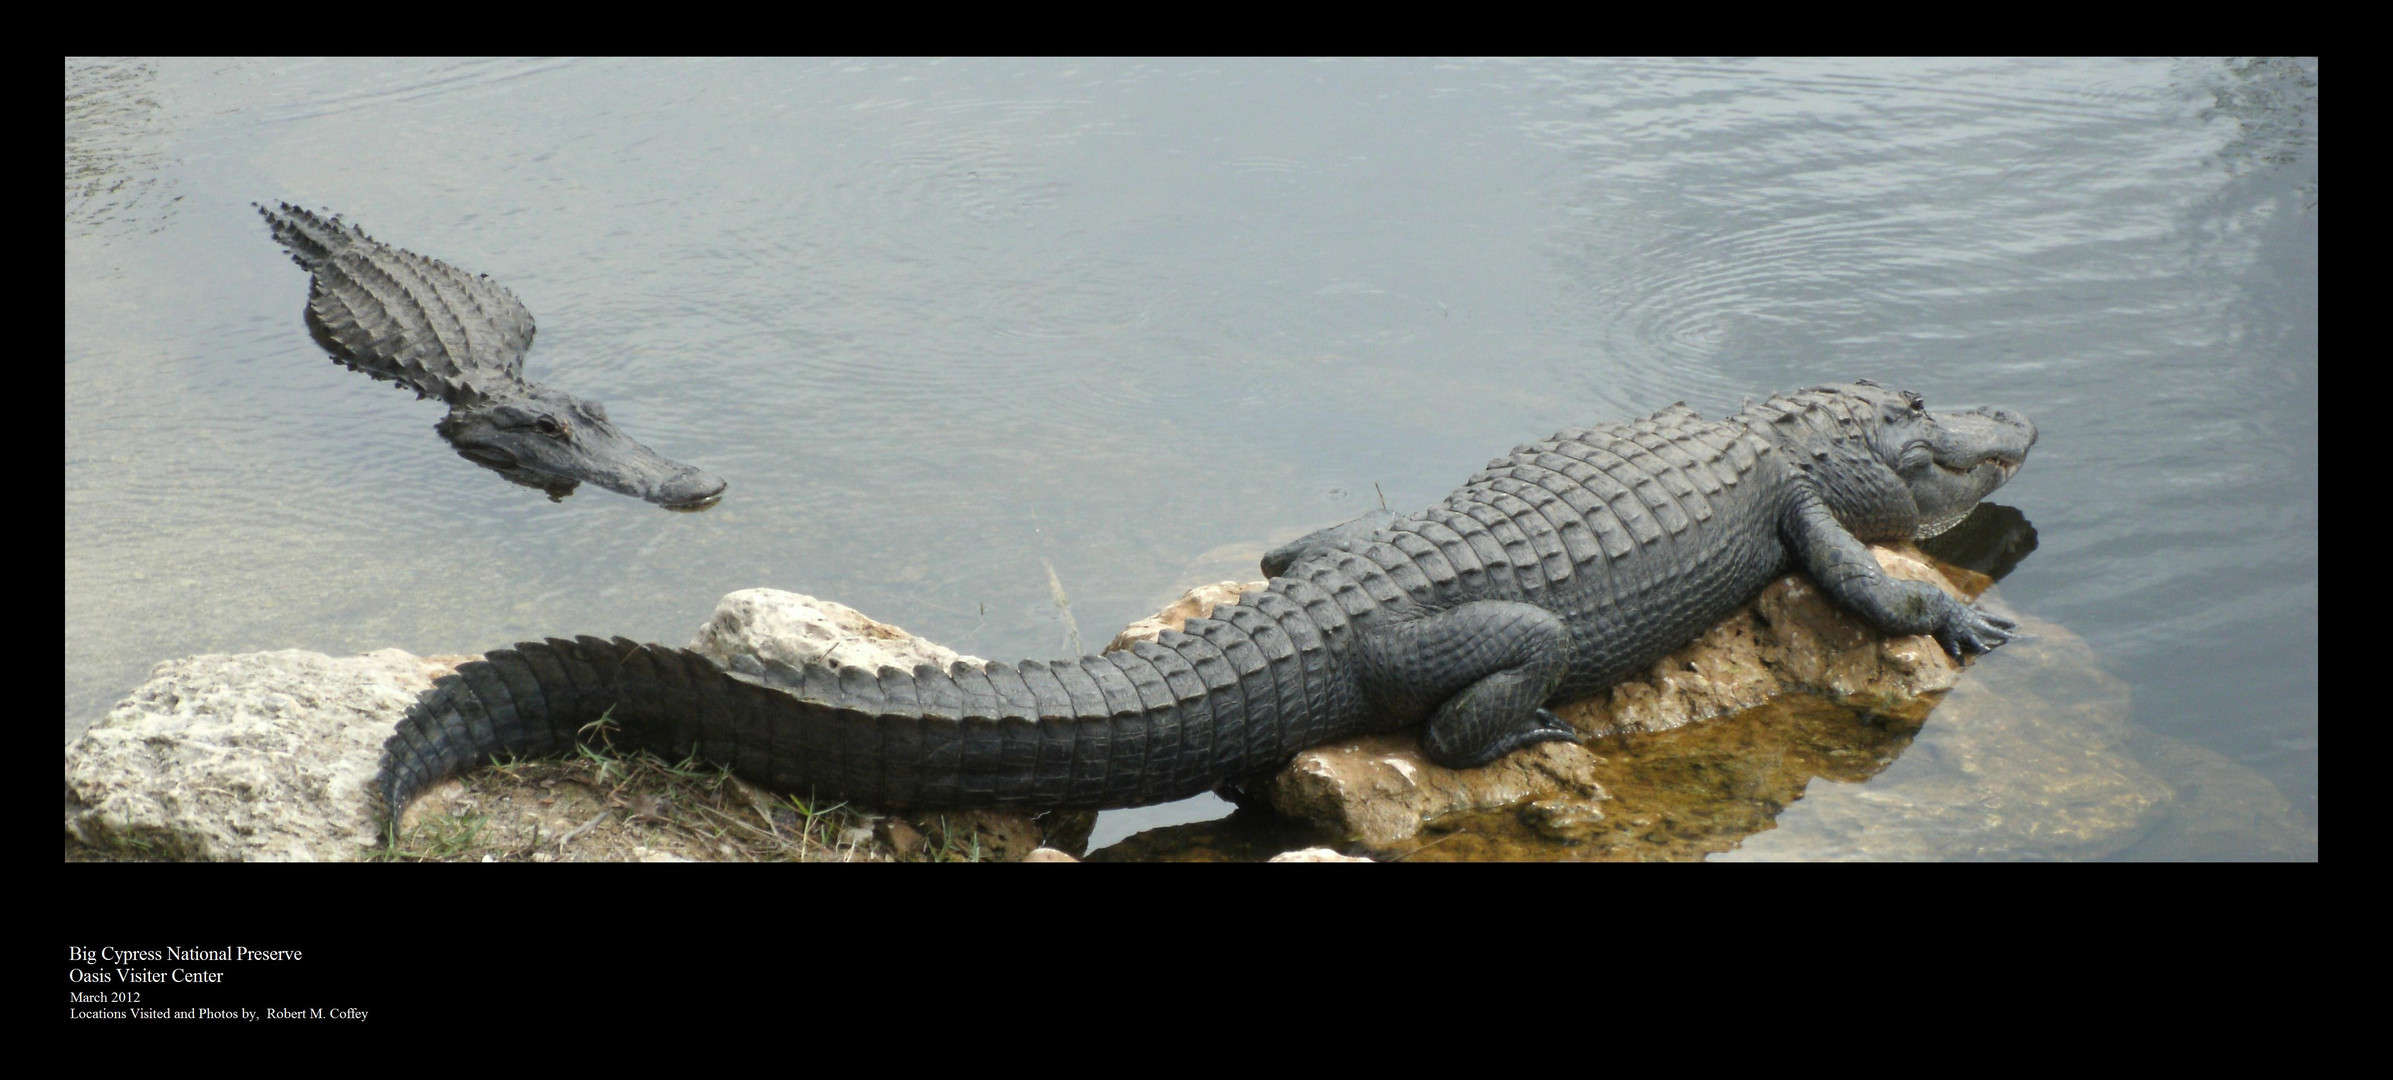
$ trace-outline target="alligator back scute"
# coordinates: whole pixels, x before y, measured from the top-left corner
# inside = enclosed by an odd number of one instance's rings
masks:
[[[311,311],[352,357],[353,366],[393,366],[417,379],[444,381],[467,393],[486,396],[498,391],[498,383],[520,383],[523,358],[534,336],[533,318],[513,295],[493,281],[399,249],[376,245],[351,251],[331,261],[311,299]]]
[[[259,207],[277,240],[289,248],[294,261],[313,275],[309,305],[310,319],[337,359],[349,367],[455,404],[519,389],[522,362],[536,332],[533,318],[516,297],[497,282],[373,240],[358,228],[286,203],[275,209]]]

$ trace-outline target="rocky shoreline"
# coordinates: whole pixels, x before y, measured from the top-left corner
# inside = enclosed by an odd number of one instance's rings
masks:
[[[288,650],[172,659],[66,750],[66,832],[70,858],[326,861],[386,856],[370,793],[383,741],[418,694],[469,656],[416,657],[394,649],[341,658]],[[1483,769],[1449,770],[1428,761],[1409,732],[1352,739],[1307,750],[1278,772],[1225,790],[1227,797],[1303,823],[1330,846],[1384,853],[1444,840],[1458,821],[1497,813],[1561,844],[1622,813],[1609,787],[1623,783],[1607,759],[1637,741],[1797,695],[1901,728],[1905,743],[1962,670],[1929,636],[1886,638],[1827,601],[1805,577],[1792,573],[1771,584],[1750,604],[1637,678],[1556,711],[1589,738],[1586,745],[1548,742]],[[469,815],[490,833],[480,858],[669,859],[783,857],[757,838],[827,840],[815,856],[854,860],[961,858],[1003,861],[1081,856],[1093,813],[876,815],[860,807],[812,808],[716,774],[708,790],[626,795],[610,787],[608,765],[578,777],[563,763],[478,772],[439,786],[411,809],[402,831],[420,829],[427,817]],[[869,667],[980,662],[830,601],[756,588],[726,595],[690,647],[731,668],[812,660]],[[1987,579],[1931,560],[1907,545],[1873,549],[1887,571],[1973,600]],[[1123,631],[1109,649],[1171,629],[1262,583],[1225,582],[1193,589],[1179,602]],[[709,825],[682,827],[712,842],[669,843],[665,805],[715,814]],[[1635,810],[1608,828],[1640,828]],[[2166,793],[2128,801],[2155,805]]]

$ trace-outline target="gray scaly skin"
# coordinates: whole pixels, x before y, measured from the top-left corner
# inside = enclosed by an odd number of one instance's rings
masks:
[[[607,418],[603,405],[525,381],[521,367],[535,335],[534,319],[512,293],[492,280],[373,240],[358,228],[284,203],[277,208],[258,207],[275,237],[312,276],[307,318],[313,336],[337,360],[350,368],[447,402],[451,411],[435,428],[465,457],[560,499],[584,481],[673,509],[702,509],[718,501],[727,484],[719,477],[665,458],[625,434]]]
[[[1314,534],[1272,554],[1269,586],[1131,650],[1071,660],[871,672],[814,664],[727,671],[687,650],[591,637],[521,644],[464,665],[425,694],[388,742],[380,789],[393,817],[426,785],[495,756],[566,753],[583,727],[611,711],[615,742],[718,763],[761,785],[883,807],[1115,808],[1176,800],[1282,764],[1301,749],[1360,733],[1420,725],[1428,756],[1447,767],[1477,767],[1523,747],[1577,736],[1545,706],[1587,695],[1640,671],[1724,618],[1789,568],[1807,571],[1835,601],[1889,634],[1932,634],[1957,657],[2007,642],[2015,624],[1956,601],[1931,585],[1888,578],[1864,545],[1947,529],[2019,468],[2036,435],[2026,419],[2001,411],[1930,414],[1919,397],[1860,382],[1784,394],[1712,423],[1680,405],[1635,422],[1566,431],[1494,461],[1438,506],[1410,515],[1381,514]]]

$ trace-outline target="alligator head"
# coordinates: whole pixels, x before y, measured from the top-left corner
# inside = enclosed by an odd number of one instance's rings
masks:
[[[1953,528],[2018,471],[2038,434],[2027,418],[2006,410],[1980,408],[1966,412],[1929,412],[1920,394],[1886,389],[1866,379],[1775,397],[1760,411],[1783,445],[1795,450],[1835,516],[1859,539],[1927,539]]]
[[[553,499],[561,499],[583,481],[671,509],[701,510],[717,502],[727,486],[722,478],[666,458],[633,439],[608,420],[603,405],[533,384],[514,397],[457,403],[436,428],[462,456],[502,473],[515,482],[547,490]]]
[[[1969,412],[1933,414],[1926,411],[1924,399],[1916,393],[1900,392],[1900,402],[1881,404],[1882,423],[1876,440],[1881,456],[1902,479],[1919,511],[1914,539],[1930,538],[1957,526],[1983,499],[2017,473],[2038,434],[2027,418],[2006,410],[1980,408]]]

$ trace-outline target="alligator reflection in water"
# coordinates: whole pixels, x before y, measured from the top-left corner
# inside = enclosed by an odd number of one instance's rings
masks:
[[[1935,536],[1917,541],[1919,548],[1938,560],[1976,573],[1998,582],[2037,548],[2037,531],[2017,508],[1982,501],[1963,522]]]
[[[524,380],[521,367],[535,335],[534,318],[510,291],[492,280],[373,240],[355,226],[282,203],[278,209],[258,206],[276,238],[312,277],[306,320],[314,339],[338,361],[357,371],[447,402],[452,411],[435,427],[462,456],[559,501],[586,481],[672,509],[699,510],[715,504],[727,486],[721,478],[665,458],[622,432],[608,419],[602,405]]]

